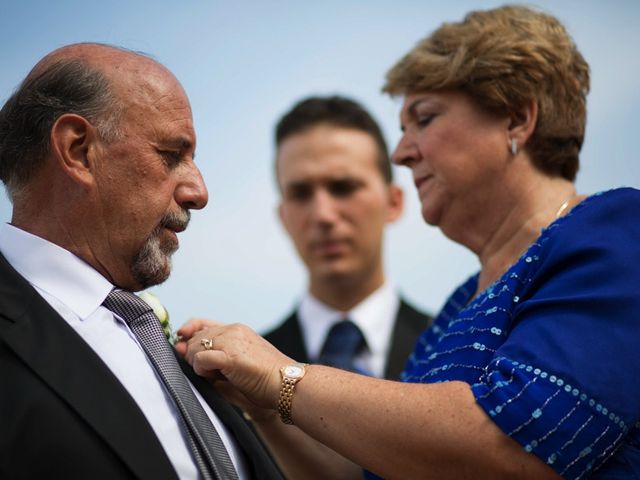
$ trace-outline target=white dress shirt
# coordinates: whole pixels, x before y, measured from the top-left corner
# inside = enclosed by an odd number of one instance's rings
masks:
[[[101,305],[114,286],[89,265],[65,249],[10,225],[6,224],[0,227],[0,250],[7,260],[68,323],[97,354],[114,374],[133,398],[148,421],[181,479],[197,479],[199,475],[182,431],[177,408],[135,336],[123,320]],[[250,478],[240,449],[229,432],[192,385],[192,389],[219,433],[241,478]]]
[[[368,348],[354,358],[354,363],[360,368],[371,373],[377,377],[383,377],[386,365],[386,361],[390,347],[393,328],[400,304],[399,296],[391,283],[387,281],[364,300],[348,312],[342,312],[334,309],[324,304],[307,292],[301,301],[298,311],[304,342],[311,361],[317,361],[329,331],[334,323],[347,318],[359,327],[367,343]]]

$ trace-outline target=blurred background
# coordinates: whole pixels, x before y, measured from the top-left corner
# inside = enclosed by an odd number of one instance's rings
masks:
[[[65,44],[83,41],[112,43],[151,54],[175,73],[190,96],[198,139],[197,160],[209,189],[210,202],[206,210],[194,212],[190,228],[180,236],[181,247],[174,257],[174,272],[167,282],[153,289],[168,309],[175,328],[192,316],[205,316],[228,322],[245,322],[261,332],[280,320],[292,307],[307,284],[304,271],[276,216],[277,192],[272,172],[273,152],[272,130],[279,116],[301,98],[313,94],[345,94],[362,102],[381,124],[391,149],[399,139],[398,116],[401,101],[380,94],[385,71],[418,41],[444,21],[459,21],[467,11],[502,5],[496,1],[354,0],[325,0],[321,2],[279,1],[158,0],[147,2],[137,0],[67,1],[3,0],[0,9],[0,103],[4,102],[31,68],[46,53]],[[580,192],[589,193],[621,185],[640,187],[640,162],[636,157],[636,137],[640,137],[640,55],[640,1],[559,0],[531,3],[557,16],[566,26],[593,70],[586,138],[577,185]],[[415,305],[434,313],[451,290],[479,267],[472,254],[445,238],[437,229],[424,224],[409,172],[396,168],[396,179],[404,188],[408,206],[402,219],[389,229],[386,247],[387,270],[395,284]],[[11,205],[5,193],[0,191],[0,222],[10,221]]]

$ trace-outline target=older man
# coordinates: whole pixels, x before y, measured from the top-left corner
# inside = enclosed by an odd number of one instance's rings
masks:
[[[207,191],[194,160],[195,136],[189,102],[179,82],[165,67],[143,55],[101,44],[74,44],[57,50],[43,58],[0,111],[0,175],[13,201],[12,221],[0,228],[0,410],[3,419],[0,431],[0,478],[281,478],[260,444],[231,407],[178,360],[163,336],[158,321],[132,292],[163,282],[170,275],[172,253],[179,247],[177,234],[187,227],[190,209],[202,209],[207,203]]]
[[[300,362],[319,362],[350,370],[393,379],[399,376],[419,334],[426,328],[430,319],[401,299],[390,281],[385,278],[383,260],[384,227],[402,215],[403,197],[400,187],[392,183],[392,173],[387,148],[379,126],[362,106],[346,97],[309,97],[301,101],[282,117],[276,128],[276,174],[281,196],[279,211],[282,222],[307,270],[308,276],[308,291],[303,297],[298,308],[279,326],[264,337],[280,350]]]

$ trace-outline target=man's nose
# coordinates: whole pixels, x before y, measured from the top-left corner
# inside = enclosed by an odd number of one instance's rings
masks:
[[[182,172],[175,192],[176,202],[185,209],[201,209],[205,207],[208,202],[208,191],[203,179],[200,171],[195,163],[191,162],[183,167],[186,169]]]
[[[310,205],[311,215],[312,221],[322,224],[330,224],[336,221],[338,214],[338,205],[336,200],[330,194],[330,193],[324,190],[317,190],[315,193],[312,201]]]

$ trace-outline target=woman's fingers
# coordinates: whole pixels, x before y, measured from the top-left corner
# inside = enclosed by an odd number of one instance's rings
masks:
[[[186,348],[185,358],[193,367],[197,374],[214,381],[223,377],[251,402],[261,407],[272,408],[277,404],[277,398],[280,386],[279,368],[292,361],[247,326],[239,324],[226,325],[208,321],[206,325],[213,325],[197,331],[192,334],[185,347],[180,347],[181,351]],[[205,324],[193,321],[188,327],[194,329]]]
[[[193,361],[192,365],[195,372],[199,375],[207,378],[211,380],[217,380],[225,378],[220,371],[227,365],[228,361],[226,353],[222,351],[210,350],[205,350],[194,353],[193,357]]]
[[[182,340],[187,341],[197,332],[207,327],[213,327],[218,326],[223,324],[221,322],[217,322],[213,320],[202,318],[190,318],[177,332],[182,338]]]

